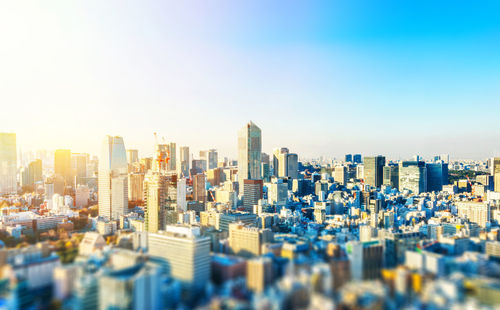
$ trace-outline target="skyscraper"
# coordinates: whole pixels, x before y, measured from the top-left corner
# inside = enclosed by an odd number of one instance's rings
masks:
[[[206,166],[205,170],[217,168],[218,160],[218,154],[216,149],[212,149],[208,150],[204,150],[200,151],[200,159],[205,160],[206,162]]]
[[[166,263],[167,272],[175,279],[181,282],[183,287],[194,290],[192,292],[198,292],[204,289],[209,280],[210,274],[210,237],[200,237],[199,228],[193,227],[171,226],[167,226],[165,232],[161,233],[150,233],[148,236],[148,247],[150,255],[163,259]]]
[[[293,153],[287,155],[287,177],[289,177],[293,179],[297,179],[298,177],[298,155]]]
[[[492,158],[492,163],[491,168],[492,174],[494,177],[494,191],[496,192],[500,192],[500,158]]]
[[[73,175],[71,167],[71,151],[66,149],[59,149],[55,151],[54,158],[54,171],[56,175],[63,177],[65,182],[66,186],[73,185]]]
[[[441,163],[426,163],[427,171],[427,191],[431,192],[435,191],[436,192],[442,191],[443,185],[447,184],[448,176],[448,164],[440,162]]]
[[[74,153],[72,154],[71,155],[71,165],[74,177],[75,176],[76,176],[75,180],[72,180],[72,185],[76,186],[82,184],[86,184],[87,172],[87,164],[89,160],[89,154],[83,153]]]
[[[427,191],[427,170],[425,162],[419,161],[404,161],[400,163],[399,170],[399,187],[400,191],[406,190],[410,190],[412,193],[417,194],[422,193]]]
[[[139,161],[138,149],[129,149],[127,151],[126,149],[127,155],[127,160],[128,164],[132,164]]]
[[[261,156],[262,168],[261,166],[262,176],[264,180],[264,181],[268,182],[270,179],[270,158],[268,154],[264,153],[262,153]]]
[[[253,206],[258,204],[259,199],[262,199],[263,195],[263,180],[244,180],[243,183],[244,187],[243,188],[243,205],[247,212],[253,212]]]
[[[187,146],[183,146],[181,147],[180,148],[180,174],[182,177],[187,178],[189,176],[189,172],[190,166],[189,167],[190,160],[189,151],[189,147]]]
[[[42,170],[42,162],[41,158],[31,162],[28,167],[28,176],[29,184],[32,185],[37,182],[43,181]]]
[[[289,148],[281,147],[283,148],[276,148],[273,152],[273,161],[274,175],[280,177],[289,177],[295,180],[298,176],[298,154],[289,153]]]
[[[164,229],[166,225],[167,211],[176,211],[177,195],[177,174],[169,170],[169,163],[168,154],[169,145],[160,144],[156,146],[156,157],[153,163],[153,169],[147,172],[144,180],[145,214],[145,230],[151,232],[157,232]]]
[[[273,151],[273,165],[274,175],[277,176],[282,177],[286,176],[287,162],[287,158],[286,154],[290,153],[289,152],[288,148],[281,147],[283,148],[275,148]]]
[[[391,188],[395,188],[398,189],[399,187],[399,166],[394,164],[390,164],[383,167],[383,185],[387,185],[391,187]]]
[[[356,163],[362,163],[362,158],[361,154],[354,154],[353,157],[353,162]]]
[[[383,167],[385,164],[385,157],[380,155],[372,157],[364,157],[364,178],[365,184],[372,186],[377,188],[381,186],[383,182]]]
[[[238,133],[238,180],[241,188],[244,179],[252,179],[254,180],[261,179],[261,159],[262,143],[261,130],[252,122],[250,122],[240,129]]]
[[[207,195],[206,188],[206,176],[203,174],[198,174],[193,176],[193,200],[198,201],[204,203],[206,202]]]
[[[128,170],[126,154],[123,138],[118,136],[106,136],[103,142],[101,156],[99,161],[98,184],[99,216],[113,219],[117,219],[128,211],[128,178],[127,174]]]
[[[170,159],[168,163],[168,170],[171,171],[176,171],[177,164],[176,147],[176,143],[172,142],[171,142],[168,144],[167,145],[170,157]]]
[[[17,190],[17,160],[16,137],[16,133],[0,133],[0,194],[4,194],[15,193]]]

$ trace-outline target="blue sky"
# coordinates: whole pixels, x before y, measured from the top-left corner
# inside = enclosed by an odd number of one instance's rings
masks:
[[[195,150],[214,147],[227,157],[236,155],[236,130],[250,119],[262,128],[264,151],[270,152],[274,147],[285,146],[305,157],[320,155],[341,157],[344,153],[384,154],[394,158],[405,158],[417,153],[424,155],[450,153],[453,158],[485,158],[500,153],[500,103],[500,2],[496,1],[248,1],[97,1],[5,1],[0,6],[0,98],[4,115],[0,130],[16,132],[22,149],[67,148],[80,152],[98,152],[103,134],[123,135],[127,148],[139,148],[145,156],[152,151],[153,131],[181,145],[189,145]]]

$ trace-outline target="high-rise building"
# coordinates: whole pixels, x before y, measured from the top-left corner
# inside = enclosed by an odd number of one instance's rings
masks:
[[[383,185],[387,185],[393,188],[399,189],[399,166],[394,164],[390,164],[383,167]]]
[[[200,160],[201,159],[205,160],[206,164],[205,170],[217,168],[218,160],[218,154],[216,149],[211,149],[209,150],[203,150],[199,152],[200,156]]]
[[[248,180],[248,179],[243,181],[243,206],[247,212],[253,212],[253,206],[258,204],[259,199],[262,199],[263,195],[263,180]]]
[[[273,163],[274,175],[280,177],[289,177],[295,180],[298,176],[298,154],[289,153],[289,148],[281,147],[283,148],[276,148],[273,152]]]
[[[354,154],[353,157],[353,162],[357,164],[362,163],[362,158],[361,154]]]
[[[250,122],[240,129],[238,133],[238,179],[240,186],[244,183],[243,180],[248,179],[257,180],[262,178],[261,169],[262,138],[260,128],[256,126],[253,122]]]
[[[196,227],[174,226],[167,226],[165,232],[161,233],[150,233],[148,237],[148,250],[150,255],[163,259],[165,262],[166,271],[175,279],[181,282],[183,286],[196,292],[203,290],[209,281],[210,273],[210,237],[200,237],[200,229]]]
[[[344,185],[347,183],[348,179],[347,177],[348,175],[346,166],[336,166],[334,169],[334,180],[342,185]]]
[[[353,280],[359,281],[380,278],[383,259],[383,244],[376,244],[369,242],[349,242],[347,245],[347,251],[351,265],[351,275]]]
[[[122,137],[116,136],[106,136],[103,142],[101,156],[99,161],[98,184],[99,216],[112,219],[119,219],[121,215],[127,214],[128,209],[128,168],[125,147]]]
[[[458,202],[457,205],[458,216],[462,218],[466,219],[473,223],[475,223],[484,228],[490,220],[490,207],[488,203],[484,202],[472,202]]]
[[[157,232],[164,229],[167,224],[166,220],[168,211],[177,211],[177,174],[165,174],[150,170],[146,175],[144,180],[145,204],[145,212],[144,216],[145,220],[145,230],[151,232]]]
[[[289,177],[293,179],[297,179],[298,177],[298,155],[292,153],[287,155],[287,172],[286,176]]]
[[[187,210],[187,198],[186,200],[187,190],[186,179],[184,178],[179,178],[177,182],[177,210],[180,211],[186,212]]]
[[[41,158],[31,162],[28,167],[28,183],[31,185],[36,184],[34,183],[39,182],[43,181],[42,166],[42,162]]]
[[[162,309],[162,296],[157,292],[161,292],[162,278],[161,279],[162,271],[160,266],[151,263],[141,264],[139,263],[127,268],[118,268],[105,273],[98,279],[99,283],[99,309],[103,310],[112,309]]]
[[[131,165],[139,161],[139,157],[138,150],[136,149],[128,149],[126,150],[127,154],[127,161],[129,165]]]
[[[206,186],[206,176],[203,174],[198,174],[194,176],[193,177],[193,200],[198,201],[204,203],[206,202],[207,195]]]
[[[128,176],[128,199],[131,201],[144,201],[144,186],[143,188],[144,182],[145,174],[141,172],[136,172],[134,173],[129,173]]]
[[[434,192],[432,191],[438,192],[442,190],[443,186],[448,183],[448,164],[439,162],[441,163],[426,163],[427,171],[427,192]]]
[[[144,184],[145,212],[144,216],[145,220],[145,230],[151,232],[157,232],[164,229],[167,224],[166,220],[168,211],[173,213],[177,208],[177,174],[170,170],[169,162],[172,158],[168,159],[169,145],[160,144],[156,146],[156,159],[153,164],[153,169],[149,170],[144,179]]]
[[[346,163],[353,162],[353,158],[352,154],[346,154],[345,157],[345,161]]]
[[[404,161],[400,163],[399,170],[399,188],[401,191],[405,190],[409,190],[413,193],[416,194],[422,193],[427,191],[427,170],[425,162],[419,161]]]
[[[268,285],[272,282],[273,276],[273,270],[272,259],[269,257],[259,257],[247,261],[247,288],[253,291],[258,293],[263,292]]]
[[[385,157],[380,155],[372,157],[364,157],[364,178],[365,184],[372,186],[377,188],[381,186],[383,182],[383,168],[385,164]]]
[[[496,192],[500,192],[500,158],[493,158],[492,160],[492,164],[490,168],[494,177],[494,191]]]
[[[189,177],[190,162],[189,147],[187,146],[183,146],[181,147],[180,148],[180,155],[179,153],[180,159],[180,175],[185,178]]]
[[[64,178],[66,186],[73,185],[74,181],[73,180],[73,175],[71,165],[71,151],[66,149],[57,149],[54,154],[54,170],[55,174],[60,176]]]
[[[87,184],[87,165],[89,161],[89,154],[83,153],[72,153],[71,156],[71,166],[73,173],[71,174],[75,177],[72,183],[74,186]]]
[[[266,182],[269,182],[271,174],[270,160],[270,156],[268,154],[264,153],[262,153],[261,156],[262,168],[261,166],[263,180]]]
[[[171,141],[168,145],[168,152],[169,150],[170,159],[168,163],[168,170],[171,171],[176,171],[177,164],[177,160],[176,143],[172,142]]]
[[[275,204],[280,205],[285,205],[287,201],[288,197],[288,185],[287,183],[283,183],[281,179],[279,179],[275,182],[273,182],[269,184],[265,184],[267,185],[268,193],[268,202],[273,205]]]
[[[267,242],[271,242],[273,238],[273,232],[269,229],[260,229],[256,227],[245,226],[244,224],[240,223],[229,224],[229,246],[231,253],[239,256],[246,257],[251,257],[258,256],[262,254],[262,245]]]

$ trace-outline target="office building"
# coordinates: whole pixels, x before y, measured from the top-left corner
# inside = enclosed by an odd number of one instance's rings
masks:
[[[253,206],[258,204],[258,202],[263,196],[263,180],[243,180],[243,206],[247,212],[252,212]]]
[[[136,172],[134,173],[129,173],[128,176],[128,197],[129,201],[144,201],[144,184],[145,174],[141,172]]]
[[[389,186],[393,188],[399,189],[399,166],[394,164],[390,164],[383,167],[383,185],[385,185]]]
[[[346,247],[350,262],[351,272],[350,272],[352,279],[357,281],[377,279],[381,277],[381,272],[383,260],[383,246],[375,242],[349,242]]]
[[[203,290],[208,282],[210,277],[210,237],[200,237],[200,228],[183,226],[167,226],[165,232],[159,233],[150,233],[148,237],[148,251],[150,255],[163,259],[168,273],[175,279],[180,281],[184,287],[191,289],[195,292]]]
[[[0,133],[0,195],[6,194],[17,193],[17,158],[16,137],[16,133]]]
[[[488,203],[484,202],[473,202],[469,201],[467,202],[457,202],[457,206],[458,216],[462,218],[466,219],[473,223],[475,223],[484,228],[489,223],[490,219],[490,207]]]
[[[160,144],[156,146],[155,155],[156,159],[153,165],[153,169],[148,172],[144,179],[145,217],[145,229],[149,232],[157,232],[166,228],[168,213],[172,213],[177,210],[177,173],[170,170],[169,162],[172,158],[169,158],[169,145]]]
[[[163,297],[160,293],[162,284],[162,272],[160,266],[149,263],[144,264],[137,264],[127,268],[118,268],[114,270],[106,270],[104,274],[98,279],[99,299],[99,309],[103,310],[112,309],[162,309]]]
[[[124,143],[122,137],[116,136],[106,136],[103,142],[101,156],[99,162],[98,184],[99,216],[111,219],[117,219],[128,212],[128,168]]]
[[[247,270],[246,275],[247,288],[254,292],[259,293],[263,292],[268,285],[270,285],[273,279],[273,268],[272,259],[269,257],[259,257],[247,261]]]
[[[242,223],[234,223],[229,225],[229,246],[231,254],[232,254],[244,257],[250,257],[259,256],[262,254],[261,250],[263,244],[267,242],[271,242],[273,238],[273,232],[269,229],[262,229],[255,227],[246,226]]]
[[[262,168],[261,166],[262,171],[262,175],[263,179],[265,182],[269,182],[271,175],[270,157],[268,154],[264,153],[262,153],[261,156]]]
[[[271,183],[267,183],[266,186],[268,190],[268,202],[272,205],[280,205],[284,206],[286,204],[288,197],[288,183],[284,183],[281,179],[277,179],[277,180]]]
[[[261,169],[262,138],[260,128],[256,126],[253,122],[250,122],[240,129],[238,133],[238,179],[240,186],[245,182],[242,181],[248,179],[253,180],[258,180],[262,178]]]
[[[494,191],[496,192],[500,192],[500,158],[492,158],[491,162],[492,162],[490,169],[491,169],[492,174],[494,177]]]
[[[128,149],[126,150],[127,156],[127,161],[129,165],[131,165],[137,162],[139,162],[139,154],[137,149]]]
[[[427,191],[427,170],[425,162],[419,161],[402,161],[399,166],[399,187],[400,191],[408,190],[415,194],[419,194]]]
[[[295,180],[298,176],[298,155],[296,154],[290,153],[288,148],[283,147],[281,148],[276,148],[273,152],[273,163],[274,175],[280,177],[289,177]]]
[[[354,154],[353,157],[353,161],[355,164],[359,164],[362,163],[362,158],[361,154]]]
[[[193,200],[196,201],[204,203],[207,201],[206,180],[206,176],[203,174],[198,174],[193,176]]]
[[[189,178],[190,162],[189,147],[187,146],[183,146],[179,148],[180,164],[180,175],[185,178]]]
[[[57,149],[54,154],[54,170],[55,174],[64,178],[65,184],[67,186],[73,185],[73,175],[71,165],[71,151],[66,149]]]
[[[365,184],[378,188],[383,184],[383,168],[385,164],[385,156],[380,156],[368,157],[364,157],[364,180]]]
[[[336,166],[334,169],[334,178],[335,182],[337,182],[342,185],[345,185],[348,181],[348,174],[347,167],[345,166]]]
[[[427,173],[427,192],[438,192],[442,190],[443,186],[448,183],[448,164],[444,163],[426,163]]]
[[[229,225],[233,223],[237,223],[240,222],[244,224],[245,225],[252,225],[256,224],[257,216],[258,215],[244,212],[227,212],[219,215],[218,224],[216,224],[216,228],[226,232],[230,231],[229,230]]]
[[[351,163],[353,162],[353,158],[352,154],[346,154],[345,157],[345,162],[347,163]]]
[[[36,160],[31,162],[28,167],[28,184],[33,185],[38,182],[42,182],[43,180],[42,164],[42,160],[38,159]]]
[[[216,149],[209,149],[211,150],[206,150],[200,151],[200,159],[201,159],[205,160],[207,167],[206,165],[205,170],[217,168],[218,164],[218,154]]]
[[[83,185],[87,184],[87,165],[89,161],[89,154],[83,153],[72,153],[71,156],[71,160],[72,176],[74,176],[74,179],[71,184],[75,186],[79,185]]]

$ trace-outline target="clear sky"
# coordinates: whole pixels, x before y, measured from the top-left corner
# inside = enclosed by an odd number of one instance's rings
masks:
[[[453,158],[483,158],[500,153],[500,1],[441,1],[435,0],[403,1],[244,1],[73,1],[0,1],[0,131],[17,132],[19,145],[25,150],[43,148],[69,148],[76,152],[98,153],[104,134],[122,135],[127,148],[139,148],[143,154],[151,153],[154,131],[168,140],[197,149],[216,147],[222,155],[236,156],[237,129],[250,119],[262,128],[264,152],[285,145],[302,156],[341,156],[346,153],[383,154],[396,158],[404,158],[417,153],[426,156],[449,152]]]

